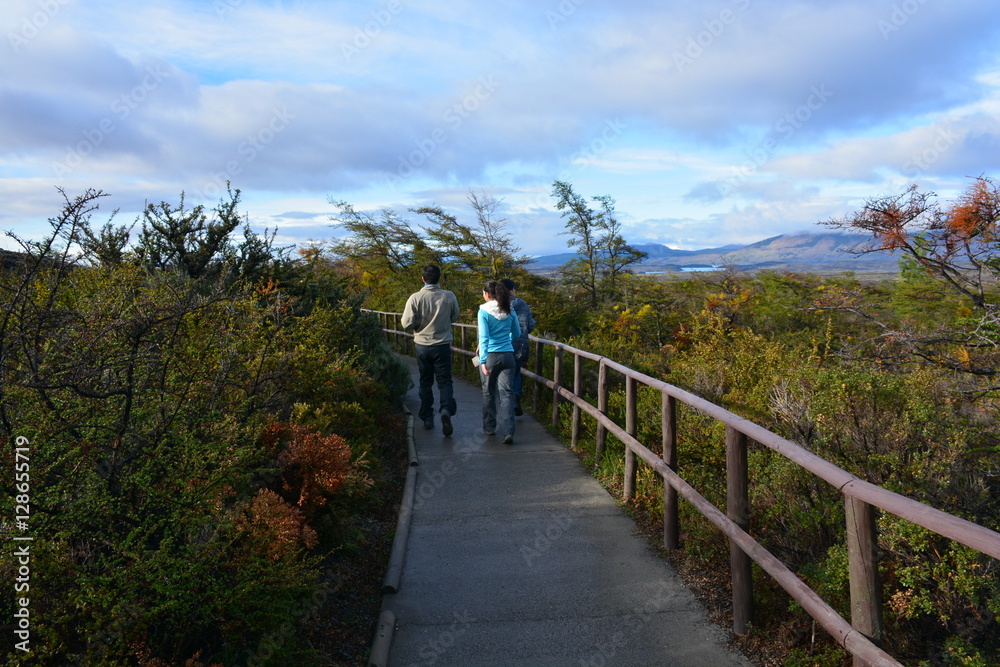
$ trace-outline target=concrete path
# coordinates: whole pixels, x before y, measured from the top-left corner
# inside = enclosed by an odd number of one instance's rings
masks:
[[[585,469],[579,460],[530,416],[519,417],[513,446],[482,432],[480,387],[455,379],[458,413],[453,419],[455,431],[451,437],[443,437],[439,418],[433,431],[426,431],[420,419],[414,418],[414,436],[418,457],[416,496],[398,592],[384,595],[383,607],[396,617],[387,660],[390,667],[421,665],[475,667],[502,666],[750,666],[749,661],[725,647],[725,631],[707,620],[703,610],[666,561],[659,559],[615,501]],[[420,403],[413,388],[406,400],[414,416]]]

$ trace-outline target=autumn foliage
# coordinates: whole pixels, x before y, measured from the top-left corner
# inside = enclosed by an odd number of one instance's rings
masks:
[[[351,470],[351,450],[343,438],[335,434],[323,435],[310,426],[277,422],[265,427],[265,439],[275,441],[271,446],[279,451],[278,458],[281,485],[280,494],[310,516],[325,505],[329,496],[337,493]]]
[[[307,524],[304,513],[297,507],[288,503],[279,495],[268,489],[261,489],[249,504],[237,513],[237,528],[246,531],[254,541],[259,543],[269,557],[276,560],[293,552],[299,547],[310,548],[316,546],[318,540],[314,529]]]
[[[1000,231],[1000,185],[993,179],[982,177],[975,180],[956,201],[950,205],[942,205],[933,193],[920,192],[915,185],[902,195],[886,196],[869,200],[860,211],[846,218],[825,223],[831,227],[869,233],[873,239],[868,245],[859,249],[859,253],[897,251],[912,261],[930,276],[942,280],[979,310],[992,310],[995,302],[988,299],[989,285],[1000,273],[996,246]]]

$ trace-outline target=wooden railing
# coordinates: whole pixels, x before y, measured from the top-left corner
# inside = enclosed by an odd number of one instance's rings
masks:
[[[635,493],[639,458],[664,479],[664,546],[668,549],[679,549],[678,497],[682,497],[729,538],[733,604],[733,632],[744,635],[751,620],[753,605],[751,562],[757,563],[854,658],[855,665],[901,665],[878,646],[883,634],[882,588],[878,573],[875,507],[972,548],[995,559],[1000,559],[1000,533],[944,512],[865,481],[788,440],[698,396],[602,357],[555,341],[530,336],[535,347],[534,370],[522,369],[523,376],[552,391],[552,427],[558,425],[560,400],[572,403],[571,445],[577,447],[583,412],[597,421],[595,455],[603,457],[608,432],[626,445],[622,495],[630,499]],[[786,566],[747,533],[750,519],[748,454],[749,439],[776,452],[834,486],[844,498],[850,581],[851,619],[849,623]],[[677,401],[724,424],[727,459],[727,511],[722,512],[677,474]],[[636,439],[639,383],[661,393],[662,453],[656,454]],[[610,372],[618,373],[625,381],[625,426],[619,425],[608,415]],[[584,359],[599,364],[595,406],[584,398],[582,365]],[[457,338],[451,349],[460,354],[472,357],[468,340],[476,341],[475,325],[455,324]],[[387,334],[412,340],[399,324],[400,313],[368,311],[378,316]],[[545,347],[553,348],[551,380],[542,373]],[[572,390],[564,385],[565,355],[572,355]],[[534,403],[537,415],[538,393]]]

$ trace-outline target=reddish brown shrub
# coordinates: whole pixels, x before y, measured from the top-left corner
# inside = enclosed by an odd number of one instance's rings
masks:
[[[351,471],[351,449],[339,435],[323,435],[311,427],[293,424],[277,424],[269,427],[265,436],[284,444],[278,456],[281,479],[280,493],[287,501],[295,504],[308,516],[312,516],[317,510],[325,505],[329,495],[336,494]]]
[[[289,504],[272,491],[263,488],[249,505],[244,507],[237,516],[236,526],[247,531],[255,542],[262,544],[267,555],[274,560],[278,560],[299,547],[312,548],[317,544],[317,536],[315,531],[307,525],[303,513],[296,507]]]

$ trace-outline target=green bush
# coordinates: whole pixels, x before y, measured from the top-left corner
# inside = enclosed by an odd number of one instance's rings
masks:
[[[20,437],[30,442],[31,652],[25,655],[5,645],[3,659],[24,665],[245,664],[310,664],[317,659],[303,632],[304,609],[332,584],[324,580],[322,557],[350,546],[356,509],[377,486],[376,466],[396,420],[387,420],[409,380],[369,318],[343,302],[302,308],[280,287],[204,277],[193,278],[167,269],[151,271],[133,264],[67,268],[45,261],[0,276],[3,317],[0,327],[0,424],[9,443]],[[3,580],[12,580],[19,564],[9,548],[0,555]],[[14,514],[12,476],[2,477],[5,515]],[[15,466],[12,446],[0,458],[7,471]],[[0,601],[0,613],[12,618],[12,598]]]

